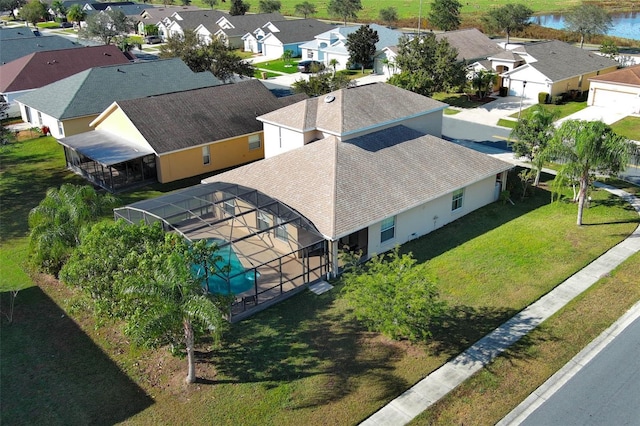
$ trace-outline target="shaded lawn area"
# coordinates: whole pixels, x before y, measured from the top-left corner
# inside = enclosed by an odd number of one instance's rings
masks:
[[[482,100],[472,99],[474,98],[469,99],[469,97],[463,93],[458,93],[436,92],[431,97],[436,100],[446,103],[452,106],[461,108],[466,109],[470,109],[478,107],[496,99],[491,98],[486,98]]]
[[[640,117],[625,117],[625,118],[614,123],[611,126],[614,132],[625,137],[636,141],[640,140]]]

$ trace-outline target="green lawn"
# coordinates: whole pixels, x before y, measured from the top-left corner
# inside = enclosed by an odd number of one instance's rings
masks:
[[[436,100],[443,102],[456,107],[467,109],[475,108],[484,104],[484,102],[480,102],[472,100],[466,95],[462,93],[458,93],[436,92],[431,97]]]
[[[570,203],[549,204],[550,195],[543,187],[521,202],[515,196],[516,205],[493,203],[401,248],[414,253],[423,272],[433,277],[449,307],[431,341],[415,345],[392,341],[362,329],[357,322],[345,320],[346,308],[339,297],[341,285],[319,297],[307,291],[231,327],[220,348],[200,347],[198,367],[199,384],[186,388],[183,384],[185,361],[169,357],[166,352],[135,349],[122,335],[118,326],[110,323],[97,328],[83,300],[49,277],[36,276],[39,287],[30,287],[18,293],[14,325],[2,324],[0,360],[3,388],[0,397],[2,424],[85,424],[89,423],[162,424],[259,424],[288,425],[313,424],[348,425],[360,421],[456,354],[628,235],[639,223],[638,215],[618,199],[603,191],[593,191],[591,207],[585,212],[583,228],[575,226],[576,206]],[[45,194],[42,188],[77,179],[67,172],[53,173],[64,164],[51,138],[41,138],[2,150],[0,190],[4,210],[24,213]],[[11,252],[19,265],[26,224],[23,214],[3,237],[2,259]],[[123,204],[179,187],[183,182],[171,187],[151,187],[120,197]],[[513,357],[526,356],[529,346],[514,348]],[[25,206],[22,194],[34,188]],[[7,293],[2,294],[3,312],[7,302]],[[5,202],[5,196],[16,193]]]
[[[293,58],[289,63],[285,63],[283,60],[279,59],[258,63],[253,64],[256,68],[270,70],[279,73],[292,74],[298,72],[297,68],[297,64],[300,60],[300,58]]]
[[[414,0],[388,0],[383,2],[371,0],[362,0],[363,9],[358,14],[358,19],[363,20],[377,19],[380,9],[390,6],[396,8],[400,19],[417,18],[421,6],[424,20],[430,8],[431,2]],[[531,0],[525,4],[535,12],[556,12],[565,10],[571,6],[579,4],[580,0]],[[511,0],[473,0],[466,2],[461,2],[462,6],[461,13],[463,18],[476,15],[494,7],[501,6],[511,2]],[[298,0],[282,0],[281,14],[294,16],[295,6],[301,2]],[[315,18],[331,18],[327,12],[328,0],[323,0],[313,3],[318,11]],[[630,0],[621,0],[616,2],[617,7],[632,10],[634,2]],[[259,8],[259,0],[245,0],[251,5],[250,12],[257,12]],[[204,6],[198,0],[193,4]],[[229,7],[222,4],[222,9]],[[332,16],[337,22],[341,20]]]
[[[499,118],[497,125],[503,127],[511,128],[512,129],[516,127],[517,121],[505,119],[501,118],[500,120]]]
[[[558,115],[557,119],[563,118],[568,116],[581,110],[587,107],[586,101],[576,102],[572,101],[560,105],[550,104],[543,104],[543,107],[548,110],[557,111]],[[521,115],[525,117],[532,112],[532,108],[528,108],[523,110]],[[514,118],[518,118],[518,112],[517,112],[510,115],[510,117]]]
[[[625,118],[616,122],[611,125],[612,128],[615,132],[632,140],[640,141],[640,117],[625,117]]]

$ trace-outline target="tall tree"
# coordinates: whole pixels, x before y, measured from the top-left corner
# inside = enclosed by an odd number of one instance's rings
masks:
[[[445,91],[460,87],[466,82],[466,74],[465,63],[457,59],[458,51],[451,46],[445,37],[438,41],[433,33],[429,32],[412,38],[405,36],[401,37],[398,44],[398,52],[395,65],[401,72],[389,78],[389,83],[423,95],[429,96],[438,91]]]
[[[107,10],[96,13],[86,18],[86,27],[79,31],[79,38],[100,40],[104,45],[110,44],[120,36],[127,35],[133,28],[133,24],[120,9],[114,10]]]
[[[259,9],[260,13],[271,13],[280,11],[281,7],[281,3],[280,0],[260,0],[259,3]]]
[[[347,19],[355,20],[357,17],[357,13],[362,10],[361,0],[330,0],[328,6],[328,12],[333,15],[343,18],[344,23],[345,27],[347,23]]]
[[[189,67],[192,71],[199,72],[210,71],[217,77],[224,81],[229,81],[236,75],[251,77],[254,73],[254,68],[234,52],[231,48],[227,47],[221,39],[214,37],[209,44],[201,42],[194,30],[184,30],[184,34],[178,34],[168,38],[165,44],[161,46],[159,57],[164,58],[180,57]]]
[[[619,49],[616,43],[610,38],[606,38],[602,43],[599,50],[604,56],[614,60],[618,57],[619,53]]]
[[[31,0],[20,9],[20,15],[26,22],[30,23],[35,27],[37,23],[44,19],[48,15],[48,11],[46,6],[38,0]]]
[[[417,261],[409,254],[400,255],[398,248],[385,255],[377,255],[365,264],[360,263],[358,255],[346,254],[344,258],[347,266],[343,275],[343,297],[352,310],[352,315],[367,326],[370,330],[380,332],[394,339],[424,340],[431,335],[430,328],[434,321],[444,310],[445,305],[439,298],[436,286],[429,275],[425,275],[424,270],[416,265]]]
[[[9,12],[10,16],[15,20],[15,10],[20,8],[27,3],[27,0],[0,0],[0,12]]]
[[[230,9],[229,13],[233,16],[244,15],[248,12],[250,8],[250,4],[246,3],[242,0],[232,0],[231,8]]]
[[[628,139],[613,132],[609,126],[600,121],[567,120],[557,129],[544,152],[544,157],[560,162],[562,166],[558,173],[559,178],[575,176],[579,185],[579,190],[577,196],[578,208],[577,225],[583,225],[583,212],[587,196],[587,192],[595,173],[615,175],[626,168],[632,152],[633,146]]]
[[[564,16],[565,22],[565,30],[580,34],[580,46],[582,49],[585,39],[593,35],[604,34],[608,32],[612,25],[612,20],[608,13],[603,9],[594,4],[582,3],[571,8]]]
[[[491,71],[480,70],[480,71],[474,73],[470,83],[473,89],[477,92],[480,99],[483,99],[491,89],[495,82],[497,78],[497,74]]]
[[[534,182],[534,186],[538,186],[544,161],[543,153],[547,146],[549,140],[552,138],[555,128],[553,124],[559,114],[558,110],[546,108],[542,105],[538,104],[531,108],[528,112],[519,119],[511,133],[511,146],[515,154],[519,157],[525,157],[531,162],[534,167],[536,174]]]
[[[386,23],[387,27],[393,27],[398,20],[398,16],[397,9],[394,7],[390,6],[385,8],[380,9],[379,14],[379,19]]]
[[[462,4],[457,0],[434,0],[431,5],[431,9],[428,15],[428,19],[432,26],[443,31],[449,31],[458,29],[460,25],[460,11]]]
[[[507,37],[507,44],[509,43],[511,34],[515,31],[519,31],[529,25],[529,21],[533,13],[531,9],[524,5],[519,3],[509,3],[501,7],[491,9],[486,15],[481,18],[490,31],[496,31],[503,32]]]
[[[340,73],[333,74],[327,73],[320,73],[315,75],[310,76],[308,80],[302,79],[296,81],[292,84],[292,88],[295,93],[304,93],[311,97],[321,96],[336,90],[337,90],[354,86],[354,82],[345,75]]]
[[[99,195],[92,186],[78,186],[64,183],[59,189],[53,188],[48,190],[45,197],[38,205],[30,211],[28,219],[30,231],[29,240],[29,257],[35,267],[48,273],[57,274],[70,255],[73,249],[79,245],[81,232],[112,208],[116,201],[111,195]]]
[[[15,134],[10,128],[5,125],[5,121],[1,119],[0,124],[0,146],[8,144],[15,140]],[[0,96],[0,118],[4,118],[7,110],[9,106],[4,97],[5,96]]]
[[[304,1],[303,3],[297,4],[295,6],[295,13],[299,15],[302,15],[307,20],[308,16],[316,14],[317,12],[315,5],[311,3],[308,1]]]
[[[209,6],[213,10],[216,5],[217,7],[218,1],[219,0],[203,0],[203,3]]]
[[[81,22],[87,17],[86,12],[82,8],[81,4],[73,4],[69,9],[67,13],[67,19],[72,22],[75,22],[79,28]]]
[[[370,66],[373,57],[376,51],[376,43],[378,43],[379,39],[377,32],[369,27],[369,25],[362,25],[358,30],[347,35],[346,46],[350,55],[350,62],[354,64],[360,64],[363,74],[365,68]]]
[[[68,10],[67,8],[61,0],[56,0],[51,3],[51,9],[54,11],[56,18],[65,18]]]
[[[187,356],[188,368],[186,383],[196,382],[195,356],[195,344],[199,334],[205,333],[212,336],[218,341],[226,324],[222,308],[226,303],[223,297],[218,298],[208,293],[202,282],[193,276],[190,269],[190,255],[186,249],[179,247],[184,244],[176,234],[166,234],[166,243],[164,248],[160,249],[156,259],[161,261],[153,262],[143,275],[136,274],[128,278],[124,294],[131,297],[139,307],[134,314],[127,317],[127,330],[136,342],[153,347],[169,343],[183,345]]]

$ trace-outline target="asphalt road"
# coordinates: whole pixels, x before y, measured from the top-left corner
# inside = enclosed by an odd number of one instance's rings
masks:
[[[640,419],[640,339],[640,320],[638,318],[562,387],[520,424],[524,426],[552,426],[629,425],[640,425]]]

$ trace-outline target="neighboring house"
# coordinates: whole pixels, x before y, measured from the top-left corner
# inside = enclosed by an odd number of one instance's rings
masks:
[[[314,39],[316,35],[329,31],[335,27],[331,25],[314,19],[295,19],[275,22],[271,22],[256,30],[243,36],[244,46],[244,51],[250,51],[257,53],[261,52],[263,56],[271,58],[278,58],[282,56],[285,50],[289,50],[293,52],[292,57],[300,57],[302,54],[301,45]]]
[[[150,180],[166,183],[247,163],[263,158],[264,154],[262,124],[256,120],[256,115],[267,113],[299,100],[301,96],[277,98],[258,80],[252,79],[237,83],[141,98],[115,101],[91,123],[93,131],[63,138],[58,141],[64,147],[67,166],[93,183],[111,191],[115,191]]]
[[[184,34],[184,30],[192,30],[197,31],[203,25],[208,28],[213,28],[215,32],[219,29],[216,23],[221,17],[229,15],[227,13],[216,10],[204,10],[200,9],[195,11],[182,11],[174,13],[170,18],[165,19],[162,23],[158,24],[160,34],[166,38]],[[203,41],[206,41],[206,33],[199,34],[199,38]]]
[[[346,45],[348,35],[358,30],[362,25],[354,25],[356,26],[338,27],[315,36],[314,40],[300,45],[303,60],[316,60],[328,65],[331,60],[335,59],[339,62],[335,69],[345,69],[349,60],[349,53]],[[376,44],[376,51],[374,58],[380,54],[385,47],[396,46],[403,33],[377,24],[370,24],[369,27],[377,32],[379,40]]]
[[[137,98],[219,85],[221,81],[214,77],[210,72],[194,73],[178,58],[164,60],[132,63],[121,65],[91,68],[28,93],[16,99],[20,107],[23,121],[39,127],[45,125],[49,127],[53,136],[59,138],[89,131],[91,130],[90,123],[111,104],[115,101]]]
[[[35,52],[40,52],[54,50],[76,48],[84,47],[83,46],[64,37],[54,35],[43,37],[44,36],[37,37],[32,35],[31,37],[24,37],[8,39],[1,39],[0,56],[0,65],[6,64],[20,58]],[[27,31],[26,27],[23,31]]]
[[[472,28],[439,33],[435,35],[437,41],[445,39],[458,51],[457,60],[464,61],[469,64],[485,61],[488,57],[497,55],[504,51],[499,45],[477,29]],[[375,59],[375,63],[374,71],[378,74],[390,74],[402,72],[395,65],[398,51],[396,45],[384,49]]]
[[[591,106],[596,106],[626,111],[632,114],[640,114],[640,64],[595,77],[589,79],[590,85],[587,104]]]
[[[226,45],[234,49],[243,48],[244,44],[242,37],[246,34],[253,31],[257,28],[259,28],[270,22],[281,21],[285,19],[278,11],[271,13],[236,15],[238,16],[227,15],[222,17],[216,22],[218,26],[213,36],[219,37],[224,41]]]
[[[201,8],[194,6],[175,6],[167,5],[169,6],[155,5],[154,7],[143,10],[137,20],[137,24],[136,26],[138,34],[146,35],[144,29],[145,25],[158,25],[171,17],[173,15],[178,12],[195,11],[202,10]]]
[[[22,57],[0,67],[0,94],[10,104],[9,116],[20,116],[19,106],[14,102],[16,98],[28,92],[93,67],[120,64],[126,64],[130,62],[129,58],[114,45],[86,47],[37,52]]]
[[[341,249],[362,250],[365,259],[437,229],[497,199],[506,182],[506,173],[513,165],[426,133],[424,129],[434,129],[438,135],[445,104],[384,83],[376,83],[333,92],[326,97],[310,99],[260,117],[266,124],[266,118],[286,132],[265,133],[265,146],[285,144],[307,130],[321,139],[295,149],[204,179],[203,184],[117,210],[116,217],[135,222],[162,221],[165,229],[176,231],[190,240],[212,239],[220,245],[224,264],[237,265],[234,273],[220,277],[236,297],[231,310],[234,321],[292,295],[314,281],[339,272],[338,253]],[[238,281],[248,284],[235,290]]]
[[[105,11],[119,10],[124,13],[125,16],[130,19],[137,28],[139,22],[141,18],[141,15],[144,10],[154,8],[154,6],[149,4],[139,3],[133,4],[126,4],[122,5],[118,4],[108,6]]]
[[[508,87],[508,94],[514,96],[520,96],[530,99],[537,99],[539,93],[543,92],[553,96],[569,93],[583,92],[589,89],[589,79],[596,76],[614,71],[619,67],[618,62],[600,55],[595,52],[582,49],[561,41],[553,40],[522,45],[512,51],[524,60],[524,64],[501,74],[504,87]]]

